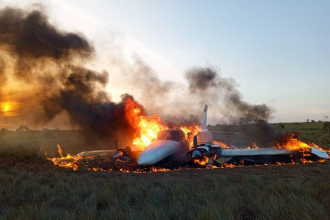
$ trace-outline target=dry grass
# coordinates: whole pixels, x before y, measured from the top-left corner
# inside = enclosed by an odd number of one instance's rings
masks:
[[[163,173],[133,174],[135,173],[74,171],[53,166],[51,162],[46,160],[38,147],[55,150],[57,142],[61,144],[66,151],[75,153],[88,148],[89,144],[84,144],[79,135],[55,134],[49,133],[47,137],[39,134],[20,134],[5,136],[0,136],[0,219],[328,219],[328,213],[330,209],[330,162],[295,165],[247,167],[208,170],[204,169],[194,169]]]

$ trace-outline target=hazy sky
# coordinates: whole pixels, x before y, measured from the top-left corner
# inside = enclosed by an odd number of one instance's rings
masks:
[[[234,78],[240,86],[239,89],[243,96],[245,101],[256,104],[265,103],[275,108],[276,112],[273,122],[284,121],[306,121],[306,119],[323,120],[324,115],[330,115],[330,1],[276,0],[272,1],[262,0],[238,1],[202,0],[169,0],[165,1],[155,0],[144,1],[133,0],[129,1],[121,0],[114,1],[106,0],[77,0],[65,1],[61,0],[35,1],[0,1],[4,4],[17,5],[21,7],[27,7],[30,3],[41,2],[46,6],[46,10],[52,20],[66,30],[82,32],[102,47],[102,43],[115,35],[124,36],[120,43],[128,52],[135,51],[165,79],[181,80],[186,69],[193,66],[214,66],[221,71],[222,76]]]

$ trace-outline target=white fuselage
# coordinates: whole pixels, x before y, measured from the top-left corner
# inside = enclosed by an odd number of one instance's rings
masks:
[[[171,155],[179,151],[181,146],[179,142],[171,140],[156,140],[147,147],[139,156],[137,162],[140,165],[151,165],[161,161]]]

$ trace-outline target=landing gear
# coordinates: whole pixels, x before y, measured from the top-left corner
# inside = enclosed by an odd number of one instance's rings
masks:
[[[186,156],[188,160],[192,160],[193,162],[207,167],[217,165],[219,165],[220,164],[216,161],[221,157],[222,151],[222,150],[220,146],[205,144],[206,145],[195,146],[192,150],[188,152]]]

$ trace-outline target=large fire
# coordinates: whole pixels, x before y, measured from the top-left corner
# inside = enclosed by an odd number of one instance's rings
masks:
[[[154,114],[150,116],[146,116],[142,105],[130,98],[128,98],[125,104],[125,116],[128,123],[135,131],[134,138],[131,145],[135,147],[135,150],[142,151],[156,139],[159,132],[170,128],[162,122],[162,121],[159,115]],[[75,156],[70,154],[64,155],[60,146],[58,144],[58,152],[61,158],[51,158],[45,153],[48,160],[52,161],[56,165],[61,167],[70,168],[77,171],[81,165],[85,165],[87,170],[92,171],[112,171],[114,168],[107,168],[97,167],[90,166],[94,163],[89,161],[84,164],[84,162],[80,156]],[[285,137],[283,141],[275,144],[274,148],[293,150],[297,150],[304,153],[301,155],[308,157],[312,146],[319,149],[322,149],[314,144],[310,145],[299,140],[293,134],[289,137]],[[185,126],[173,127],[173,128],[182,130],[185,134],[191,146],[193,145],[192,137],[200,131],[199,125],[192,125],[190,126]],[[194,159],[194,163],[203,166],[205,166],[210,169],[217,168],[231,168],[244,166],[241,164],[222,163],[221,166],[207,166],[209,162],[209,158],[206,157],[202,159]],[[213,144],[218,145],[223,149],[233,148],[234,149],[238,148],[234,146],[229,146],[225,143],[217,141],[213,141]],[[165,172],[172,171],[169,169],[152,167],[149,171],[156,172]],[[125,172],[145,172],[138,170],[131,170],[123,168],[118,169],[118,171]],[[254,148],[259,148],[256,143],[252,143],[252,147],[248,146],[245,148],[249,149]],[[311,163],[312,161],[308,160],[303,157],[301,160],[302,163]],[[287,163],[276,162],[275,166],[282,165]],[[293,161],[289,164],[298,164]],[[93,160],[96,158],[90,157],[89,159]],[[319,160],[320,162],[324,162],[326,160]],[[269,165],[268,163],[263,165]],[[260,166],[259,164],[254,166]]]
[[[138,103],[129,97],[126,101],[125,110],[126,113],[125,117],[132,127],[136,130],[134,139],[131,145],[137,146],[140,150],[144,150],[148,146],[156,139],[159,132],[170,128],[168,126],[164,125],[159,115],[154,114],[150,116],[145,116],[144,114],[143,107]],[[198,125],[192,125],[188,126],[172,127],[178,129],[180,129],[184,132],[187,138],[190,133],[191,137],[196,134],[200,130]]]
[[[126,101],[125,110],[126,114],[125,116],[127,120],[130,124],[136,131],[135,133],[135,137],[132,144],[139,147],[142,150],[152,143],[151,142],[157,138],[157,134],[161,131],[167,129],[167,126],[163,125],[162,121],[158,115],[147,116],[143,115],[143,107],[133,100],[134,99],[129,98]]]
[[[280,143],[279,142],[275,145],[277,145],[277,148],[282,149],[294,150],[305,151],[310,149],[311,147],[310,145],[301,141],[296,138],[294,133],[289,137],[284,136],[284,140]],[[317,144],[311,144],[317,148],[321,148],[316,145]]]

